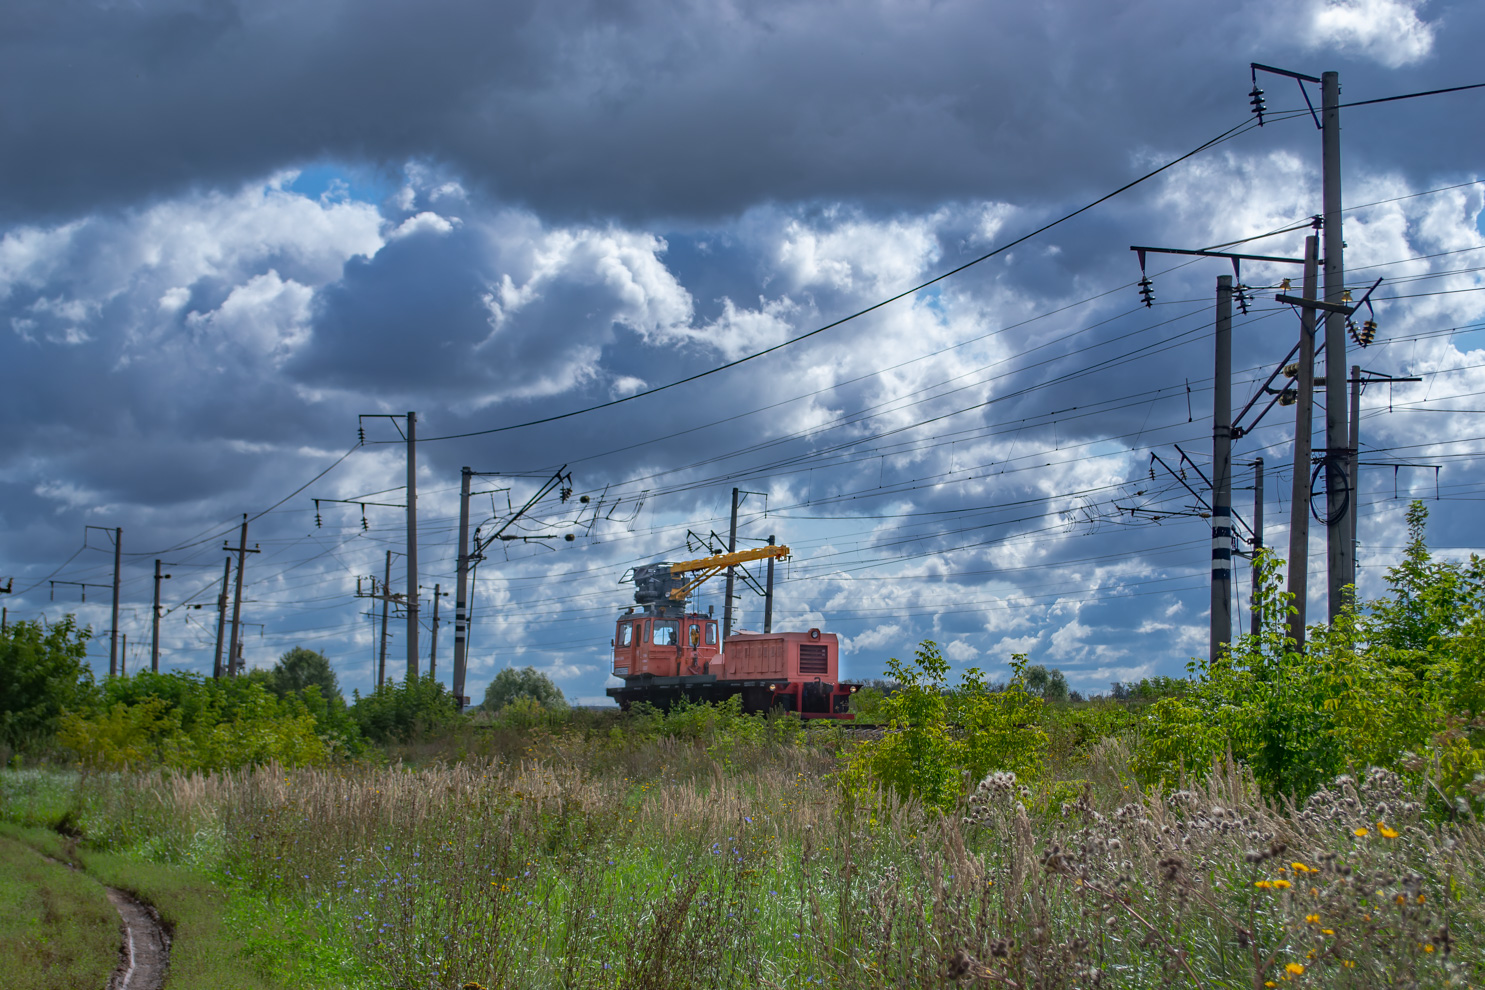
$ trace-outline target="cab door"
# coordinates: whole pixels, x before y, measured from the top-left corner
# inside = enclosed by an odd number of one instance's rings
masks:
[[[617,623],[614,641],[613,674],[621,678],[638,674],[638,649],[640,620],[624,618]]]

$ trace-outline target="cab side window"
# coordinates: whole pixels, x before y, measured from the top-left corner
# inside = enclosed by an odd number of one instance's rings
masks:
[[[633,639],[633,624],[626,622],[619,625],[618,640],[618,647],[628,647],[632,645]]]
[[[715,623],[709,622],[706,625],[705,643],[710,646],[716,645],[717,639],[717,628]]]

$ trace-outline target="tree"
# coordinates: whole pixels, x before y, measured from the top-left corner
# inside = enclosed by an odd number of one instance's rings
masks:
[[[1069,691],[1065,676],[1059,669],[1046,667],[1042,665],[1034,665],[1026,668],[1024,676],[1026,690],[1048,701],[1059,702],[1068,700]]]
[[[399,684],[391,679],[368,695],[358,696],[348,710],[361,734],[375,743],[408,742],[419,737],[440,731],[458,719],[458,712],[453,696],[445,686],[430,675],[422,675]]]
[[[269,674],[268,687],[282,699],[292,693],[299,694],[310,685],[318,686],[321,695],[329,704],[343,703],[343,697],[339,688],[337,678],[325,656],[315,651],[297,646],[282,655]]]
[[[567,708],[567,702],[562,692],[548,676],[538,671],[532,666],[521,668],[504,668],[494,679],[487,688],[481,707],[493,713],[499,711],[517,698],[528,698],[547,708]]]
[[[45,629],[40,622],[22,620],[15,623],[0,637],[0,743],[18,750],[47,743],[56,731],[63,712],[88,707],[94,694],[93,675],[86,661],[86,645],[91,635],[91,629],[78,629],[73,616],[69,616]]]

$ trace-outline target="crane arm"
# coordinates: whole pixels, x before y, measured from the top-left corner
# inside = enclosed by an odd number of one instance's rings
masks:
[[[695,575],[685,585],[671,590],[668,596],[674,601],[684,601],[698,587],[708,579],[735,565],[756,560],[771,558],[782,559],[788,557],[791,552],[789,546],[775,546],[771,545],[755,549],[715,555],[707,558],[671,564],[671,576],[678,577],[688,574]]]

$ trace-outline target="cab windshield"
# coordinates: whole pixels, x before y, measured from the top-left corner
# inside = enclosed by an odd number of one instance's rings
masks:
[[[673,620],[661,620],[653,622],[653,645],[672,646],[678,644],[678,622]]]

